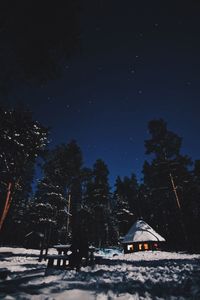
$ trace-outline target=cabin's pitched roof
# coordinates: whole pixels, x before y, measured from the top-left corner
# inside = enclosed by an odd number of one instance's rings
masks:
[[[133,225],[125,236],[122,241],[122,243],[143,242],[152,241],[165,241],[165,239],[160,235],[151,227],[145,222],[142,220],[137,220]]]

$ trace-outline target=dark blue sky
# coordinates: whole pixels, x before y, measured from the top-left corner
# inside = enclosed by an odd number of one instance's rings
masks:
[[[85,164],[91,166],[98,157],[104,159],[110,169],[110,177],[112,185],[117,175],[125,176],[135,172],[140,180],[141,172],[145,157],[144,140],[149,138],[147,131],[147,122],[155,118],[164,118],[171,130],[183,137],[183,148],[182,152],[189,155],[194,159],[200,158],[200,142],[199,138],[200,124],[199,112],[200,86],[200,7],[197,1],[164,1],[131,1],[112,1],[108,2],[86,1],[83,7],[81,15],[80,50],[64,64],[65,70],[62,78],[50,82],[42,87],[18,87],[12,97],[11,103],[23,102],[32,110],[38,120],[52,128],[52,145],[76,139],[83,152]]]

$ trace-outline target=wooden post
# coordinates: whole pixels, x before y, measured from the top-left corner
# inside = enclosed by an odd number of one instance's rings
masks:
[[[175,196],[175,197],[177,204],[178,208],[181,209],[181,207],[179,199],[177,192],[177,187],[175,185],[173,177],[171,173],[169,174],[172,186]]]
[[[71,194],[69,194],[68,203],[68,211],[67,226],[67,235],[69,232],[69,227],[70,219],[70,215],[71,201]]]
[[[49,247],[51,236],[52,229],[52,225],[50,222],[49,226],[49,230],[48,231],[46,244],[45,255],[45,261],[48,254]]]
[[[0,219],[0,230],[1,230],[5,219],[8,213],[11,203],[11,192],[12,184],[13,183],[9,182],[8,186],[6,199],[2,215]]]
[[[172,188],[174,192],[176,201],[179,211],[180,224],[182,228],[182,229],[185,239],[186,244],[188,241],[188,237],[186,232],[185,225],[183,219],[181,207],[177,191],[177,187],[175,185],[173,177],[171,173],[169,173],[170,178],[172,186]]]
[[[47,234],[47,230],[45,226],[44,236],[41,244],[41,246],[39,258],[39,262],[41,262],[43,258],[43,253],[45,246],[46,238]]]

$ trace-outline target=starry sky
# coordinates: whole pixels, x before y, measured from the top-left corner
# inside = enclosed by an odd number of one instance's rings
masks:
[[[128,1],[84,1],[81,13],[80,49],[64,63],[64,73],[62,77],[39,87],[21,86],[16,88],[10,98],[10,104],[23,103],[34,112],[35,118],[51,128],[51,146],[75,139],[82,148],[85,165],[91,166],[97,158],[102,158],[108,166],[110,173],[110,182],[112,186],[117,175],[128,176],[134,171],[140,181],[142,177],[141,171],[144,160],[148,158],[145,154],[144,140],[149,138],[147,127],[148,121],[157,118],[163,118],[168,124],[168,128],[183,137],[182,153],[188,154],[193,159],[200,159],[200,102],[200,4],[196,1]]]

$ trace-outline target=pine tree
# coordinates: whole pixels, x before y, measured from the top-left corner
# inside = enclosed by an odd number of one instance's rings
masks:
[[[138,206],[137,202],[138,187],[136,179],[134,175],[132,175],[131,178],[125,177],[122,181],[120,177],[117,177],[115,185],[114,200],[115,204],[114,213],[116,217],[117,224],[118,230],[118,238],[125,235],[130,227],[137,218],[138,216],[138,210],[137,206]]]
[[[185,200],[183,192],[187,182],[191,180],[191,177],[188,168],[191,164],[191,160],[186,156],[180,155],[181,143],[181,138],[177,135],[167,129],[167,124],[162,120],[154,120],[149,123],[149,131],[152,138],[146,141],[145,140],[146,154],[153,154],[154,157],[151,163],[145,162],[143,169],[145,189],[149,196],[145,199],[147,208],[149,211],[149,222],[162,233],[171,244],[179,243],[187,238],[186,229],[184,223],[184,210]]]
[[[109,236],[112,231],[110,228],[111,224],[110,223],[110,189],[108,181],[108,177],[109,173],[108,169],[105,163],[99,158],[95,163],[93,167],[92,176],[87,183],[87,187],[85,195],[85,205],[88,216],[88,220],[87,225],[88,229],[89,241],[100,247],[109,243]]]
[[[51,240],[48,241],[51,243],[66,242],[66,233],[68,212],[67,207],[67,203],[66,198],[62,195],[62,190],[59,186],[51,182],[47,178],[40,181],[38,185],[38,189],[35,195],[34,210],[31,212],[33,225],[35,225],[34,228],[37,232],[42,230],[47,238],[47,234],[51,235]]]
[[[44,220],[47,223],[46,228],[54,233],[52,235],[51,242],[55,241],[57,235],[57,242],[66,242],[67,237],[70,238],[73,230],[74,233],[78,230],[78,210],[81,204],[81,179],[82,157],[81,151],[75,141],[73,141],[66,145],[63,144],[58,146],[53,150],[49,152],[43,167],[44,177],[38,186],[38,189],[35,196],[36,200],[36,206],[47,207],[45,210],[40,210],[38,214],[39,222],[39,227],[41,227]],[[52,226],[54,230],[52,231]]]
[[[0,210],[0,229],[1,229],[11,206],[11,204],[14,208],[15,199],[17,202],[17,195],[24,193],[23,198],[30,188],[33,175],[32,171],[37,158],[42,154],[47,143],[48,129],[44,127],[38,122],[33,120],[32,113],[27,111],[19,111],[0,108],[0,167],[1,171],[0,182],[0,187],[2,200]],[[29,172],[26,170],[32,170]]]
[[[190,244],[190,247],[192,251],[199,251],[200,249],[200,230],[199,226],[200,210],[200,161],[196,160],[194,164],[194,168],[191,171],[191,175],[190,180],[188,180],[185,184],[183,192],[184,200],[184,220],[189,232],[188,236]]]
[[[4,224],[3,231],[4,236],[3,240],[7,243],[13,243],[16,245],[23,245],[24,237],[27,232],[27,227],[29,220],[26,222],[27,209],[31,200],[32,194],[32,188],[30,184],[32,182],[34,174],[34,165],[31,161],[29,165],[28,163],[26,169],[22,177],[21,184],[16,185],[15,190],[12,195],[12,202],[6,219]]]

